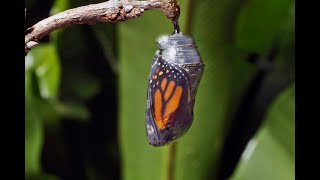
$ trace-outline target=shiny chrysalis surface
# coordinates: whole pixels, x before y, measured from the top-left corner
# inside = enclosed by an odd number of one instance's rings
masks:
[[[157,41],[158,48],[154,57],[152,64],[148,82],[146,118],[146,131],[149,143],[154,146],[161,146],[169,143],[177,139],[185,134],[191,126],[193,119],[193,108],[195,103],[195,99],[197,91],[203,71],[204,65],[198,52],[194,41],[192,37],[186,36],[181,33],[175,33],[168,36],[161,36]]]

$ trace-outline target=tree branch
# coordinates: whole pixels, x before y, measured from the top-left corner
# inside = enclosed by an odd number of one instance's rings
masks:
[[[60,28],[61,28],[77,24],[93,24],[99,22],[118,22],[127,20],[133,18],[139,17],[145,10],[158,9],[163,11],[165,15],[175,23],[176,23],[179,17],[180,11],[179,7],[176,0],[150,0],[146,1],[124,0],[111,0],[106,2],[79,7],[67,10],[54,15],[43,20],[37,23],[31,27],[27,29],[25,37],[25,56],[30,51],[32,47],[38,44],[39,40],[51,32]]]

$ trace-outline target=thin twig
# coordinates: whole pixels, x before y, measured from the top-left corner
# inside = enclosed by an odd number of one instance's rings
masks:
[[[146,10],[157,9],[162,10],[167,17],[173,20],[177,20],[179,16],[179,7],[176,0],[160,0],[138,1],[133,0],[129,1],[110,0],[106,2],[96,4],[92,4],[88,5],[67,10],[54,15],[43,20],[37,23],[31,27],[27,29],[25,37],[25,56],[30,51],[32,47],[38,44],[39,40],[51,32],[60,28],[69,26],[77,24],[93,24],[99,22],[115,22],[124,21],[129,19],[138,17]]]
[[[174,166],[176,151],[176,142],[173,142],[173,143],[169,145],[168,159],[167,170],[168,168],[167,180],[173,180],[174,178],[174,171],[175,173],[174,168],[176,166]]]

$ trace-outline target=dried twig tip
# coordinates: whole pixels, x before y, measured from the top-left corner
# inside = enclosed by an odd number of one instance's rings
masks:
[[[36,45],[38,44],[38,43],[34,41],[31,41],[26,44],[26,45],[28,49],[30,49]]]

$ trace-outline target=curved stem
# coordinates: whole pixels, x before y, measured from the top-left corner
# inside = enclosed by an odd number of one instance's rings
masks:
[[[112,0],[105,2],[96,4],[92,4],[71,9],[61,12],[45,19],[37,23],[31,27],[27,29],[25,37],[25,56],[30,51],[33,46],[37,44],[39,40],[51,32],[60,28],[69,26],[77,24],[91,24],[99,22],[118,22],[127,20],[133,18],[139,17],[145,10],[158,9],[162,10],[167,17],[173,20],[179,16],[179,7],[176,0],[166,0],[132,1],[125,1]]]

